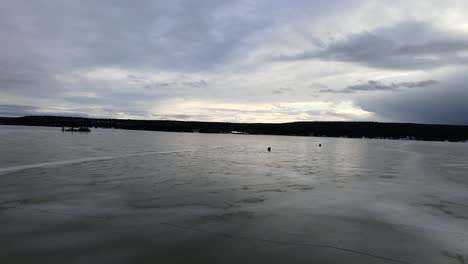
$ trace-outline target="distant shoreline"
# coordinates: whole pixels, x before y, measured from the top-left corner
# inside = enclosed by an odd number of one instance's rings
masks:
[[[277,123],[236,123],[160,120],[140,120],[89,118],[54,116],[25,116],[23,117],[0,117],[0,125],[14,125],[60,127],[83,126],[87,127],[155,131],[201,133],[244,134],[251,134],[297,136],[311,136],[357,138],[388,139],[461,142],[468,141],[468,126],[456,125],[444,125],[401,123],[357,122],[329,122],[321,121],[307,122]]]

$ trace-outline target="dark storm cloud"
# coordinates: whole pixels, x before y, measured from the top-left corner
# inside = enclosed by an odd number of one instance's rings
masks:
[[[427,69],[450,65],[468,64],[468,56],[459,53],[468,52],[468,34],[457,34],[441,31],[427,23],[421,22],[402,22],[389,27],[383,27],[374,29],[374,30],[351,34],[342,39],[325,44],[316,45],[317,49],[308,51],[307,50],[300,54],[292,56],[281,56],[277,59],[284,60],[299,60],[318,59],[357,63],[377,68],[398,69]]]
[[[406,90],[402,92],[382,95],[370,95],[358,98],[356,104],[366,111],[372,112],[376,114],[378,120],[385,120],[403,122],[432,123],[455,124],[464,124],[468,125],[468,104],[465,102],[468,97],[468,90],[466,86],[468,82],[468,77],[462,74],[443,80],[437,84],[423,89],[416,89]]]

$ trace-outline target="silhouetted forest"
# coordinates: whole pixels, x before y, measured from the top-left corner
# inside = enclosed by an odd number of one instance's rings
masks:
[[[213,122],[177,121],[157,120],[135,120],[113,119],[102,119],[71,117],[50,116],[27,116],[18,118],[0,117],[0,124],[11,125],[66,127],[78,127],[83,126],[99,128],[107,128],[139,130],[211,133],[229,133],[236,131],[252,134],[307,136],[367,138],[408,139],[419,140],[442,141],[468,141],[468,126],[422,124],[400,123],[354,122],[297,122],[276,124],[268,123],[235,123]]]

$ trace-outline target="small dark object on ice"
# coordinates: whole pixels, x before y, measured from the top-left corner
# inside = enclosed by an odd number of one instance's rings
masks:
[[[271,152],[271,147],[269,147],[267,148],[268,152]]]
[[[62,132],[88,132],[92,131],[87,127],[83,127],[75,128],[74,127],[68,128],[62,127]]]

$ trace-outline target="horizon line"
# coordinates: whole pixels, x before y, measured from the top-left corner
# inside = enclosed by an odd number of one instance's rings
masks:
[[[397,124],[418,125],[441,126],[461,126],[466,127],[468,124],[454,124],[432,123],[404,122],[393,122],[371,121],[345,121],[341,120],[337,121],[320,121],[316,120],[302,121],[280,122],[279,123],[257,122],[239,122],[217,121],[206,121],[188,120],[166,119],[126,119],[122,118],[100,117],[94,117],[72,116],[50,115],[25,115],[21,116],[0,116],[0,118],[18,118],[35,117],[70,118],[93,119],[121,120],[134,121],[154,121],[173,122],[177,122],[210,123],[214,123],[237,124],[253,124],[276,125],[286,124],[301,123],[365,123],[388,124]]]

